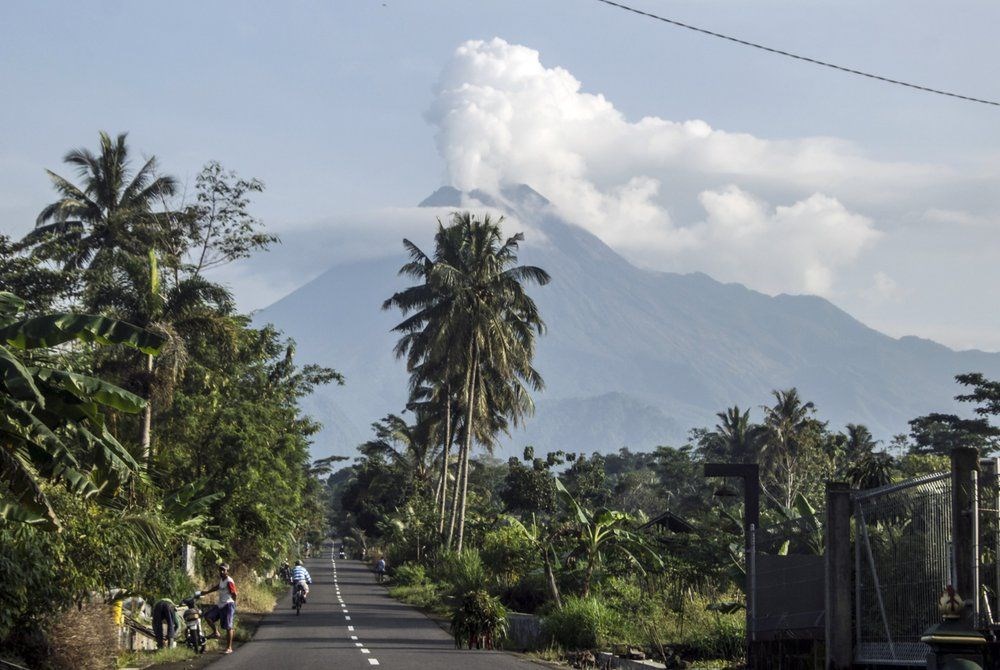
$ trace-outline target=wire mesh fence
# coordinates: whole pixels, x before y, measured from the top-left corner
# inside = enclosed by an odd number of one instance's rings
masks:
[[[920,478],[896,485],[860,492],[854,496],[855,531],[855,591],[856,661],[860,663],[910,665],[924,665],[928,649],[919,639],[928,624],[937,620],[938,596],[951,580],[950,546],[952,518],[951,473],[941,473]]]
[[[997,628],[1000,624],[1000,546],[1000,479],[998,475],[997,458],[981,461],[982,471],[978,479],[977,505],[978,509],[978,580],[980,588],[978,614],[978,623],[980,628]]]

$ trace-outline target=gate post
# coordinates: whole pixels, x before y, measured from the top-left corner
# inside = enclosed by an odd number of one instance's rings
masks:
[[[852,599],[851,578],[852,568],[850,535],[851,501],[849,483],[827,481],[826,486],[826,508],[824,554],[825,568],[825,667],[829,670],[849,670],[853,662]]]
[[[979,451],[973,447],[956,447],[951,452],[952,478],[952,544],[954,555],[955,590],[966,599],[963,617],[970,625],[974,625],[974,616],[978,602],[977,528],[978,524],[977,500],[978,490]]]

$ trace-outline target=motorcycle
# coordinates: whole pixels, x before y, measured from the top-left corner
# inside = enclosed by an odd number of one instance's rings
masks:
[[[201,622],[202,613],[196,602],[200,595],[199,594],[180,601],[186,607],[182,614],[185,628],[185,645],[197,654],[201,654],[205,653],[207,639],[203,632]]]
[[[344,550],[342,548],[339,552],[338,557],[341,559],[346,559],[346,554]]]

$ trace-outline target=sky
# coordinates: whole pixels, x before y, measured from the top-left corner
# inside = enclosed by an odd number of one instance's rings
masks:
[[[329,0],[325,2],[3,3],[0,9],[0,232],[17,236],[29,230],[38,211],[54,197],[43,170],[65,171],[60,158],[70,147],[95,147],[98,131],[127,132],[136,154],[158,156],[163,169],[189,185],[208,159],[266,182],[253,210],[284,242],[274,252],[218,271],[246,310],[265,306],[336,262],[395,251],[401,237],[434,223],[413,206],[442,184],[489,189],[505,183],[527,183],[547,197],[566,218],[587,228],[636,264],[664,271],[700,271],[768,293],[817,293],[883,333],[931,338],[953,347],[1000,351],[1000,214],[1000,108],[940,97],[812,66],[652,21],[591,0]],[[630,0],[635,7],[719,32],[842,65],[980,98],[1000,100],[1000,44],[992,32],[1000,20],[1000,4],[985,2],[763,0],[752,5],[734,0]]]

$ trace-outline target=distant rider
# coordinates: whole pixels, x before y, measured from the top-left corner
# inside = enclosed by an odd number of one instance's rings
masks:
[[[377,576],[377,580],[380,584],[383,581],[386,570],[386,562],[384,557],[380,557],[375,566],[375,571]]]
[[[300,583],[304,590],[303,599],[303,603],[306,603],[309,592],[309,586],[312,582],[311,577],[308,571],[302,564],[301,560],[296,560],[291,574],[292,592],[293,597],[296,589]]]

